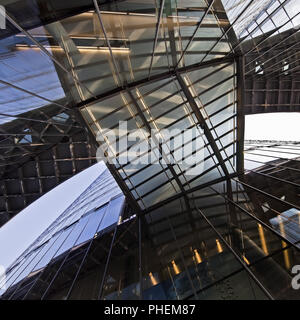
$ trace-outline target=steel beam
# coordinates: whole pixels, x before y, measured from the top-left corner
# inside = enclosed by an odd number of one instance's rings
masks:
[[[199,109],[197,104],[187,86],[181,76],[182,75],[176,74],[179,83],[196,117],[199,125],[203,128],[204,132],[205,135],[213,151],[226,177],[229,177],[229,173],[224,161],[219,151],[219,149],[211,132],[207,124],[206,123],[205,119]]]

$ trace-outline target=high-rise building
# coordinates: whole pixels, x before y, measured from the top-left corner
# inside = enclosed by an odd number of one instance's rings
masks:
[[[107,168],[75,201],[71,203],[68,207],[33,243],[12,265],[7,271],[2,285],[5,285],[5,291],[4,298],[12,299],[45,297],[63,298],[72,292],[68,289],[69,277],[65,275],[71,273],[73,268],[79,263],[81,267],[76,271],[76,278],[78,282],[74,288],[79,285],[81,291],[82,287],[80,273],[84,271],[84,276],[88,275],[87,271],[91,266],[87,266],[87,258],[96,259],[95,253],[96,243],[100,239],[102,249],[105,244],[118,225],[125,223],[128,213],[125,209],[125,198]],[[88,282],[85,291],[90,294],[90,298],[96,294],[91,292],[91,282]],[[45,286],[45,279],[49,279],[49,286]],[[74,293],[79,297],[84,293]],[[72,279],[72,289],[75,284]]]
[[[105,160],[108,169],[93,182],[79,197],[10,267],[2,283],[7,287],[2,299],[299,299],[300,295],[293,284],[293,267],[300,264],[299,141],[244,141],[245,115],[272,112],[300,112],[299,78],[300,4],[298,0],[211,0],[113,1],[97,0],[33,1],[6,0],[4,4],[6,27],[0,30],[0,78],[1,105],[0,109],[1,185],[0,217],[2,225],[35,200],[65,180],[100,160]]]

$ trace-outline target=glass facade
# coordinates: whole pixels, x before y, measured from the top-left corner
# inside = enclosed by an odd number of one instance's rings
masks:
[[[73,256],[74,252],[78,253],[84,249],[84,256],[85,258],[93,241],[103,237],[114,229],[122,222],[122,217],[127,217],[124,213],[125,199],[116,183],[107,169],[43,232],[40,236],[17,260],[8,271],[5,283],[0,284],[6,288],[5,295],[11,299],[17,299],[26,293],[26,297],[33,291],[31,295],[35,295],[35,289],[40,290],[41,279],[44,275],[49,277],[48,270],[52,264],[60,262],[63,269],[66,267],[64,262]]]

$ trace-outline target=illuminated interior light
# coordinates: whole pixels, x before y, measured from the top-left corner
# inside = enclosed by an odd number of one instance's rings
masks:
[[[169,15],[168,18],[189,18],[187,16],[183,16],[173,15]]]
[[[194,18],[196,17],[181,16],[173,15],[169,15],[168,18],[181,19],[186,20],[190,20],[192,21],[190,22],[199,23],[199,19]]]
[[[280,230],[281,235],[284,237],[286,236],[284,225],[282,218],[279,214],[278,217],[278,218]]]
[[[82,46],[78,46],[76,47],[80,50],[91,50],[98,51],[96,50],[102,51],[109,52],[109,47],[91,47],[87,46],[87,47]],[[130,49],[129,48],[115,47],[111,47],[112,52],[117,53],[130,53]]]
[[[80,14],[79,14],[76,16],[73,17],[84,16],[91,16],[95,14],[95,11],[86,11],[88,12],[84,12]]]
[[[223,249],[218,239],[216,239],[216,243],[219,254],[220,253],[224,252],[223,251]]]
[[[244,256],[242,256],[244,261],[245,261],[247,265],[250,265],[250,263],[248,259],[243,255]]]
[[[264,231],[261,225],[262,224],[258,224],[258,227],[259,235],[261,243],[262,249],[267,256],[269,254],[268,251],[265,238]]]
[[[197,250],[198,249],[194,249],[195,259],[198,264],[202,262],[201,256],[200,255]]]
[[[53,38],[52,36],[47,34],[48,35],[44,34],[34,34],[30,33],[31,36],[34,37],[40,37]],[[22,33],[14,35],[17,37],[27,38],[27,35],[26,35]]]
[[[16,44],[15,47],[19,50],[26,50],[31,49],[36,50],[40,50],[40,48],[36,45],[30,45],[20,44]],[[50,49],[53,50],[58,50],[63,51],[63,49],[59,46],[48,46],[43,45],[44,48],[48,50]]]
[[[285,249],[283,252],[285,265],[287,270],[289,270],[291,266],[290,261],[288,249]],[[287,243],[284,241],[282,241],[282,248],[286,248],[287,247]]]
[[[126,15],[129,13],[124,12],[120,12],[108,11],[100,11],[101,14],[105,14],[120,15]]]
[[[285,265],[288,270],[290,269],[290,264],[289,253],[287,249],[283,251]],[[286,235],[283,221],[281,216],[280,215],[278,216],[280,231],[281,234],[284,238]],[[286,248],[287,244],[285,241],[282,241],[282,248]]]
[[[152,284],[154,286],[158,284],[157,280],[155,278],[152,273],[153,272],[149,272],[149,276]]]
[[[104,37],[92,36],[83,36],[73,35],[68,36],[72,39],[82,39],[86,40],[84,39],[93,40],[101,40],[105,41],[106,39]],[[108,40],[111,41],[129,41],[129,39],[127,38],[122,38],[108,37]]]
[[[287,249],[285,249],[283,252],[285,265],[288,270],[290,269],[290,262],[289,253]],[[281,234],[284,238],[286,235],[283,221],[281,216],[280,215],[278,216],[280,231]],[[286,248],[287,246],[287,243],[284,241],[282,241],[282,248]]]
[[[129,15],[136,16],[144,16],[151,17],[155,17],[157,16],[153,14],[149,14],[137,13],[128,13]]]
[[[105,41],[106,39],[103,37],[87,35],[69,35],[68,37],[71,39],[75,39],[92,40],[101,40]],[[48,34],[29,34],[33,37],[37,37],[52,38],[54,37]],[[122,38],[108,37],[108,40],[111,41],[129,41],[129,39],[127,38]],[[16,37],[25,38],[27,38],[28,37],[24,34],[17,34]]]
[[[89,46],[77,46],[78,51],[79,50],[92,51],[101,51],[110,53],[109,52],[109,47],[105,47]],[[112,52],[117,53],[130,53],[130,49],[129,48],[115,47],[111,47]],[[19,49],[39,49],[37,45],[32,45],[16,44],[16,47]],[[46,49],[57,50],[63,50],[61,51],[65,50],[59,46],[54,45],[48,46],[49,45],[44,45],[45,50]]]
[[[173,269],[176,275],[180,273],[180,271],[174,260],[171,261]]]

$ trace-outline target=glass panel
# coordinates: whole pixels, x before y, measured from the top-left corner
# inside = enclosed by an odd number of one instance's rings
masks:
[[[86,216],[78,222],[75,225],[72,231],[66,240],[60,248],[56,253],[54,257],[55,258],[59,256],[64,253],[70,249],[75,245],[75,241],[77,240],[83,229],[84,228],[88,218],[90,217]]]
[[[57,239],[50,248],[49,248],[47,252],[42,258],[38,264],[34,267],[33,272],[36,270],[38,270],[45,267],[48,264],[55,254],[63,244],[66,238],[69,236],[70,232],[72,232],[73,228],[72,226],[66,230],[61,232],[57,235]]]
[[[81,244],[90,239],[93,238],[104,216],[108,206],[105,206],[90,214],[91,216],[86,226],[80,236],[76,242],[76,246],[77,245]]]
[[[113,246],[106,276],[103,287],[101,300],[117,300],[121,299],[130,300],[134,300],[139,299],[140,295],[139,273],[138,234],[138,224],[136,220],[119,226]]]
[[[105,215],[101,223],[97,229],[97,232],[103,231],[107,228],[117,223],[122,212],[124,204],[124,200],[125,200],[124,196],[121,196],[112,200],[111,200],[105,213]]]

